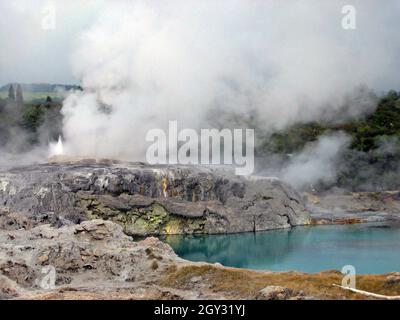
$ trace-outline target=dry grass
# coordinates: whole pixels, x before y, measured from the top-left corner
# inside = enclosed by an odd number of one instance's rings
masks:
[[[224,293],[227,297],[235,299],[250,299],[254,298],[258,291],[267,286],[274,285],[287,287],[296,291],[302,290],[307,296],[312,296],[319,299],[366,299],[365,296],[354,293],[332,286],[332,284],[341,284],[343,276],[339,271],[328,271],[312,274],[293,272],[276,273],[278,272],[262,272],[230,268],[224,268],[205,265],[203,266],[185,266],[178,269],[168,271],[161,285],[182,289],[189,289],[193,287],[192,278],[201,276],[204,282],[210,285],[210,289],[214,292]],[[398,295],[400,292],[400,283],[389,283],[386,279],[386,275],[361,275],[356,277],[357,283],[357,288],[363,290],[386,295]]]
[[[363,222],[364,221],[360,218],[341,218],[343,219],[338,219],[334,220],[334,223],[337,224],[358,224]]]
[[[159,266],[156,260],[153,260],[151,264],[151,269],[154,270],[158,269]]]
[[[331,225],[352,224],[357,224],[365,222],[360,218],[337,218],[333,220],[325,219],[311,219],[310,225],[323,225],[327,224]]]

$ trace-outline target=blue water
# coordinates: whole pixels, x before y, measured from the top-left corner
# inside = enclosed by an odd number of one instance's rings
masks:
[[[400,225],[383,223],[379,224],[333,225],[327,226],[299,227],[288,230],[283,230],[223,235],[212,235],[186,236],[182,235],[168,236],[164,240],[171,245],[177,254],[182,258],[193,261],[219,262],[223,265],[241,268],[281,271],[296,270],[306,272],[318,272],[324,270],[341,270],[344,265],[354,265],[358,274],[375,274],[396,271],[400,271]]]

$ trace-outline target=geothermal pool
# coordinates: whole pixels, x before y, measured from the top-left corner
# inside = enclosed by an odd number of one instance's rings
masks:
[[[232,267],[281,271],[296,270],[306,272],[317,272],[330,269],[341,270],[344,265],[354,265],[358,274],[376,274],[396,271],[400,271],[400,224],[388,223],[375,223],[373,224],[341,225],[331,225],[307,227],[299,227],[289,230],[278,230],[261,232],[223,235],[175,236],[168,236],[163,240],[171,245],[177,254],[182,258],[193,261],[219,262],[223,265]]]

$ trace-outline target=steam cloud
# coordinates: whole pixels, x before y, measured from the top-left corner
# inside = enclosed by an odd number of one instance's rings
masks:
[[[119,1],[101,2],[97,21],[81,34],[71,55],[74,74],[81,82],[84,91],[71,93],[66,99],[62,111],[64,116],[63,133],[65,139],[64,152],[70,155],[106,157],[143,161],[146,149],[145,138],[147,130],[155,128],[167,128],[168,120],[177,120],[180,128],[208,128],[207,117],[217,109],[244,115],[256,109],[264,129],[271,133],[296,123],[322,119],[335,120],[357,117],[371,110],[375,101],[359,90],[357,102],[344,113],[339,112],[357,87],[364,85],[377,90],[398,87],[400,83],[398,53],[400,44],[396,43],[399,5],[398,1],[351,1],[357,10],[357,30],[345,31],[341,26],[341,9],[349,1],[289,0],[284,2],[275,0],[168,1]],[[286,179],[298,185],[309,182],[307,176],[331,179],[335,154],[347,140],[342,137],[323,137],[318,144],[305,151],[310,156],[318,158],[317,164],[307,161],[304,154],[295,157],[285,175]],[[319,173],[309,174],[311,168],[318,168]],[[294,177],[301,171],[303,177]]]
[[[333,117],[345,102],[347,94],[362,83],[375,88],[382,74],[390,78],[393,73],[395,61],[394,51],[384,39],[392,33],[388,30],[378,30],[382,22],[377,2],[367,1],[359,2],[358,31],[349,32],[341,29],[341,0],[323,4],[319,1],[203,1],[145,2],[140,1],[130,2],[118,1],[106,6],[97,23],[84,33],[74,54],[73,66],[77,77],[81,79],[85,91],[72,94],[65,101],[63,112],[65,117],[64,132],[67,153],[142,160],[145,153],[144,135],[148,129],[159,127],[166,128],[169,120],[178,120],[179,126],[196,128],[206,126],[205,115],[215,108],[242,113],[252,110],[259,110],[265,127],[271,132],[297,122]],[[351,108],[353,117],[363,114],[373,105],[368,100]],[[373,19],[367,20],[373,12],[379,12]],[[368,32],[368,42],[364,40]]]
[[[341,153],[350,141],[350,138],[344,134],[338,134],[334,135],[327,135],[323,136],[315,143],[307,145],[304,151],[297,155],[295,155],[279,174],[283,180],[287,181],[295,187],[301,189],[309,186],[316,182],[329,183],[334,181],[336,177],[336,168],[339,161]]]

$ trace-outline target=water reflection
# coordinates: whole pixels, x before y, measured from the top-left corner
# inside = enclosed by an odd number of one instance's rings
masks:
[[[360,225],[338,226],[300,227],[289,230],[281,230],[253,233],[223,235],[167,236],[164,240],[171,245],[179,256],[189,260],[196,261],[218,262],[224,265],[243,268],[266,269],[279,271],[290,270],[313,272],[330,269],[340,270],[346,264],[353,264],[359,273],[380,273],[398,270],[400,266],[400,249],[398,245],[400,240],[400,230],[397,225],[379,224],[362,224]]]

